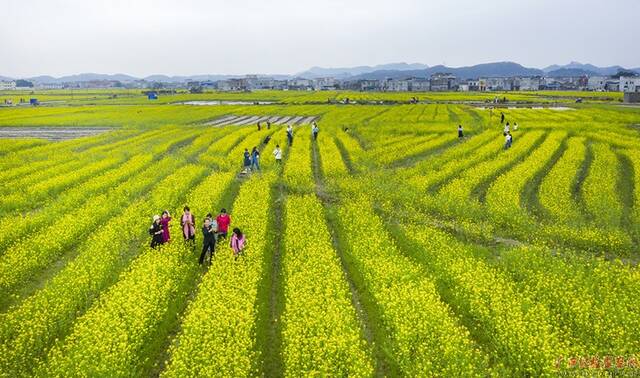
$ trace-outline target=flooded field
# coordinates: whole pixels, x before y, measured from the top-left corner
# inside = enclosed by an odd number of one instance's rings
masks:
[[[25,138],[38,138],[53,141],[74,139],[82,137],[91,136],[112,130],[112,128],[102,127],[0,127],[0,138],[8,138],[12,139]]]
[[[242,116],[228,115],[205,123],[205,125],[212,126],[241,125],[247,125],[256,124],[259,122],[264,123],[265,128],[268,121],[271,125],[289,124],[294,125],[309,124],[320,117],[314,116],[269,116],[271,115],[263,116]]]
[[[270,101],[238,101],[216,100],[211,101],[194,101],[180,102],[176,104],[188,105],[203,106],[228,105],[264,105],[273,104],[276,102]]]

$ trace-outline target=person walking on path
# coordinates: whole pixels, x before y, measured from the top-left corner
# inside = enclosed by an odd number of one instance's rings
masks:
[[[464,137],[463,133],[463,129],[462,125],[459,125],[458,128],[458,138],[461,139]]]
[[[313,130],[312,128],[312,133],[314,141],[317,140],[318,132],[319,134],[319,129],[317,125],[317,124],[314,123]]]
[[[280,165],[282,161],[282,150],[281,150],[279,145],[276,145],[276,148],[274,149],[273,154],[275,158],[276,163]]]
[[[246,243],[246,239],[239,228],[234,228],[233,231],[230,242],[230,247],[232,248],[235,260],[242,254]]]
[[[251,155],[246,147],[243,154],[243,161],[244,171],[246,172],[250,171],[251,163]]]
[[[254,169],[258,171],[260,170],[259,159],[259,155],[260,157],[259,150],[258,152],[257,147],[253,147],[251,154],[251,167],[252,171]]]
[[[181,224],[183,232],[183,236],[185,241],[195,241],[195,219],[194,215],[190,212],[190,208],[186,205],[183,210],[184,210],[183,214],[181,218]]]
[[[231,222],[231,218],[227,213],[226,209],[222,208],[219,215],[216,218],[216,220],[218,228],[218,237],[221,238],[226,238],[227,236],[229,226]]]
[[[286,130],[289,147],[293,146],[292,145],[293,139],[293,129],[291,125],[288,125]]]
[[[504,148],[505,150],[510,148],[512,144],[512,137],[510,133],[511,132],[507,132],[505,138],[505,143]]]
[[[155,249],[159,245],[163,244],[163,233],[162,228],[160,224],[160,215],[153,215],[153,222],[149,229],[149,233],[152,237],[150,247]]]
[[[164,210],[161,217],[160,222],[162,229],[163,233],[162,234],[163,243],[166,243],[170,241],[170,239],[169,224],[172,219],[168,211],[169,210]]]
[[[216,231],[214,227],[213,227],[209,218],[205,218],[203,228],[202,226],[203,240],[203,246],[201,254],[199,260],[199,264],[202,265],[208,251],[212,252],[211,253],[211,259],[212,261],[215,254],[216,235]]]

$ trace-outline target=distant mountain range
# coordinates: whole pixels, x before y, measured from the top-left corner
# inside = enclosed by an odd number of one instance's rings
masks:
[[[554,77],[567,76],[579,76],[586,75],[590,76],[605,75],[612,75],[625,68],[619,66],[603,67],[598,67],[588,64],[583,65],[579,63],[573,62],[564,66],[554,65],[544,69],[528,68],[513,62],[497,62],[461,67],[450,67],[439,65],[417,70],[378,70],[359,74],[349,77],[348,80],[373,79],[384,79],[388,78],[399,79],[412,77],[421,78],[427,78],[436,73],[450,73],[461,79],[471,79],[481,77],[500,77],[523,76],[542,76],[542,75]],[[630,69],[640,75],[640,68]]]
[[[26,80],[39,83],[48,84],[76,82],[99,81],[111,81],[130,82],[140,80],[145,80],[151,82],[175,82],[198,81],[205,81],[209,80],[213,81],[244,77],[246,75],[209,75],[205,74],[201,75],[182,76],[152,75],[140,78],[124,74],[108,74],[86,73],[64,76],[58,78],[46,75],[24,78]],[[289,78],[289,75],[258,75],[279,78]],[[0,75],[0,80],[12,80],[14,79]]]
[[[297,77],[311,79],[323,77],[332,77],[343,80],[376,79],[399,79],[412,77],[423,78],[428,78],[435,73],[450,73],[461,79],[469,79],[483,77],[531,76],[542,75],[551,76],[612,75],[621,70],[630,70],[640,74],[640,67],[628,69],[618,66],[600,67],[590,64],[583,64],[575,61],[565,65],[552,65],[541,69],[525,67],[517,63],[511,62],[495,62],[462,67],[450,67],[442,65],[430,66],[418,63],[394,63],[372,66],[365,66],[334,68],[313,67],[305,71],[292,75],[258,75],[282,79]],[[220,75],[210,74],[182,76],[152,75],[140,78],[124,74],[113,74],[83,73],[55,78],[51,76],[36,76],[23,79],[43,84],[108,80],[127,82],[141,80],[162,82],[213,81],[244,77],[246,75]],[[12,78],[0,75],[0,80],[11,80]]]
[[[618,65],[606,67],[598,67],[591,64],[584,64],[577,62],[573,61],[566,65],[552,65],[542,69],[546,73],[562,69],[571,70],[581,70],[585,72],[591,72],[600,75],[615,75],[618,71],[626,69]]]
[[[369,66],[346,67],[340,68],[331,68],[313,67],[306,71],[300,72],[294,76],[307,78],[334,77],[340,79],[346,79],[358,75],[379,71],[401,71],[424,70],[429,68],[427,65],[418,63],[406,64],[408,63],[392,63],[383,65]]]
[[[399,79],[412,77],[421,78],[427,78],[436,73],[450,73],[461,79],[467,79],[490,76],[495,77],[520,76],[531,76],[545,74],[542,70],[524,67],[516,63],[510,62],[500,62],[494,63],[480,64],[472,66],[454,68],[441,65],[433,66],[426,69],[418,70],[407,70],[403,71],[391,70],[385,70],[375,71],[358,75],[352,77],[353,80],[366,79],[383,79],[388,78]]]

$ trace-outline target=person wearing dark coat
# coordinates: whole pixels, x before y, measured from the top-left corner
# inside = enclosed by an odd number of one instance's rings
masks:
[[[245,170],[249,171],[251,166],[252,161],[251,160],[251,155],[248,150],[248,149],[245,148],[245,150],[243,154],[243,163]]]
[[[160,216],[154,215],[152,224],[149,229],[149,233],[152,237],[150,247],[155,248],[163,243],[163,232],[162,227],[160,223]]]
[[[199,264],[203,264],[206,254],[210,249],[211,253],[211,259],[213,259],[215,253],[216,235],[217,230],[211,225],[211,221],[208,217],[204,222],[202,229],[203,237],[203,246],[201,254],[199,260]]]
[[[288,143],[290,147],[292,146],[293,138],[293,129],[290,124],[289,126],[288,124],[287,128],[287,132],[286,130],[287,135]]]

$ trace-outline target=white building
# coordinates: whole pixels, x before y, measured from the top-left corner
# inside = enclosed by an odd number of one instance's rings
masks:
[[[624,92],[636,92],[640,91],[640,77],[625,77],[621,76],[619,82],[619,91]]]
[[[314,89],[317,90],[334,90],[338,88],[338,83],[336,79],[332,77],[326,77],[322,78],[318,78],[314,80]]]
[[[388,79],[382,82],[382,89],[385,91],[401,92],[405,91],[409,91],[409,81],[407,80],[400,80]]]
[[[292,79],[288,80],[287,84],[289,89],[306,90],[314,89],[313,88],[313,81],[310,79],[296,77]]]
[[[542,80],[540,77],[523,77],[519,79],[519,90],[526,91],[535,91],[539,90]]]
[[[0,81],[0,90],[15,90],[16,88],[16,82],[14,81]]]
[[[606,87],[607,82],[609,78],[605,76],[592,76],[588,78],[587,87],[588,90],[597,91],[604,91]]]
[[[511,90],[511,82],[506,79],[507,78],[501,77],[491,77],[482,79],[480,79],[485,81],[486,85],[486,90],[493,91],[500,91]]]
[[[425,78],[413,78],[409,80],[410,88],[411,91],[415,91],[422,92],[430,91],[430,80]]]

